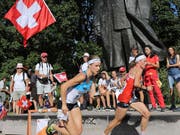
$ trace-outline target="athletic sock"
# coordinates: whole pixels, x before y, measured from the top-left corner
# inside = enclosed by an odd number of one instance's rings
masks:
[[[145,131],[141,131],[141,135],[145,135]]]

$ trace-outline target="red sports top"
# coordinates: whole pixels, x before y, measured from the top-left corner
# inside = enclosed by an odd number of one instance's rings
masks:
[[[157,69],[156,71],[157,68],[150,65],[146,65],[145,70],[145,76],[154,75],[158,74],[157,73]],[[159,57],[156,55],[154,55],[151,59],[150,56],[146,57],[146,61],[151,63],[155,63],[154,64],[158,62],[159,62]]]
[[[128,104],[132,97],[132,93],[134,85],[134,78],[130,78],[129,75],[126,80],[126,84],[124,88],[123,89],[122,93],[118,96],[118,101],[120,102],[127,103]]]

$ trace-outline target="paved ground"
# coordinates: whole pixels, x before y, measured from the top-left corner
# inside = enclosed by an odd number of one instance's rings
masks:
[[[148,125],[147,131],[148,135],[161,135],[159,134],[166,135],[179,135],[180,123],[180,112],[174,112],[167,109],[165,112],[160,112],[160,109],[156,111],[151,112],[151,116],[150,121]],[[82,111],[83,119],[83,125],[84,129],[82,135],[101,135],[106,126],[114,117],[114,115],[115,111],[111,111],[99,110],[93,109],[92,111],[84,110]],[[25,134],[26,132],[27,118],[27,114],[16,115],[16,114],[9,113],[4,124],[1,124],[4,122],[0,121],[0,125],[4,125],[4,127],[0,127],[0,128],[0,132],[2,130],[1,128],[6,129],[12,129],[12,131],[9,134],[15,133],[18,130],[13,130],[14,128],[22,129],[21,133]],[[135,126],[137,131],[140,131],[140,125],[139,127],[140,121],[140,114],[135,111],[131,110],[127,112],[127,114],[126,118],[127,122],[124,126],[129,126],[133,125]],[[56,119],[56,113],[53,113],[49,112],[47,113],[33,113],[32,116],[32,131],[36,132],[36,121],[37,119],[46,118]],[[122,133],[122,128],[124,132],[125,127],[119,127],[120,128],[116,131]],[[160,128],[164,129],[162,130],[158,129]],[[13,129],[12,128],[14,125]],[[170,127],[168,128],[165,127]],[[171,130],[168,129],[170,128]]]

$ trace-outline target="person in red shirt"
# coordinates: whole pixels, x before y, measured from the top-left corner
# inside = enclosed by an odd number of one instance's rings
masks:
[[[119,94],[117,99],[118,101],[114,119],[109,123],[104,131],[103,135],[109,135],[109,134],[117,125],[121,124],[124,117],[125,117],[129,107],[131,107],[136,110],[142,115],[141,120],[141,135],[145,135],[150,115],[150,113],[149,111],[143,102],[141,102],[135,99],[133,95],[133,91],[138,88],[139,89],[149,90],[147,87],[141,84],[141,80],[142,74],[146,64],[146,56],[141,54],[140,54],[136,56],[136,57],[132,64],[131,63],[130,69],[126,76],[125,80],[125,84],[123,88],[119,91]]]
[[[156,110],[157,106],[154,93],[155,93],[159,104],[161,108],[161,111],[164,112],[165,110],[165,105],[164,100],[159,84],[159,78],[157,69],[159,68],[159,57],[152,52],[152,47],[148,45],[146,46],[145,46],[144,50],[146,57],[146,65],[144,75],[144,82],[145,86],[150,87],[152,90],[149,91],[149,94],[150,100],[152,104],[152,110]]]

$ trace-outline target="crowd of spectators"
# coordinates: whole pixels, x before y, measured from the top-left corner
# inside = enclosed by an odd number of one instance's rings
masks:
[[[79,100],[79,105],[81,110],[87,109],[90,110],[96,109],[97,110],[110,110],[114,111],[116,108],[118,95],[121,93],[123,88],[126,84],[125,80],[128,72],[128,69],[136,58],[139,53],[144,53],[146,57],[146,66],[141,79],[141,84],[146,86],[148,89],[148,91],[139,89],[133,92],[133,96],[140,101],[145,103],[149,110],[154,111],[159,107],[161,112],[165,111],[166,107],[161,89],[161,82],[159,78],[158,68],[160,67],[158,55],[153,53],[153,51],[151,47],[147,45],[144,48],[143,52],[139,52],[138,48],[134,47],[131,50],[131,55],[129,59],[129,66],[122,65],[120,68],[113,69],[109,72],[102,69],[99,75],[93,80],[96,84],[96,92],[93,99],[88,94],[83,94]],[[6,81],[7,77],[3,77],[0,83],[0,99],[1,113],[4,107],[7,111],[19,114],[27,112],[28,109],[32,109],[47,108],[56,107],[57,99],[54,94],[57,83],[53,75],[53,69],[52,65],[48,61],[48,53],[44,52],[40,54],[41,62],[37,63],[34,70],[32,69],[24,70],[23,63],[17,63],[14,74],[11,75],[9,86],[7,88]],[[170,110],[176,110],[174,91],[174,86],[176,86],[177,91],[180,97],[180,59],[178,55],[173,47],[168,47],[168,55],[166,59],[168,76],[167,77],[168,82],[169,86],[169,91],[171,99],[171,103]],[[85,52],[83,56],[83,62],[80,67],[79,72],[84,72],[87,70],[88,66],[89,53]],[[22,100],[26,100],[26,105],[24,101]],[[24,95],[27,98],[23,98]],[[58,92],[59,88],[56,89]]]

